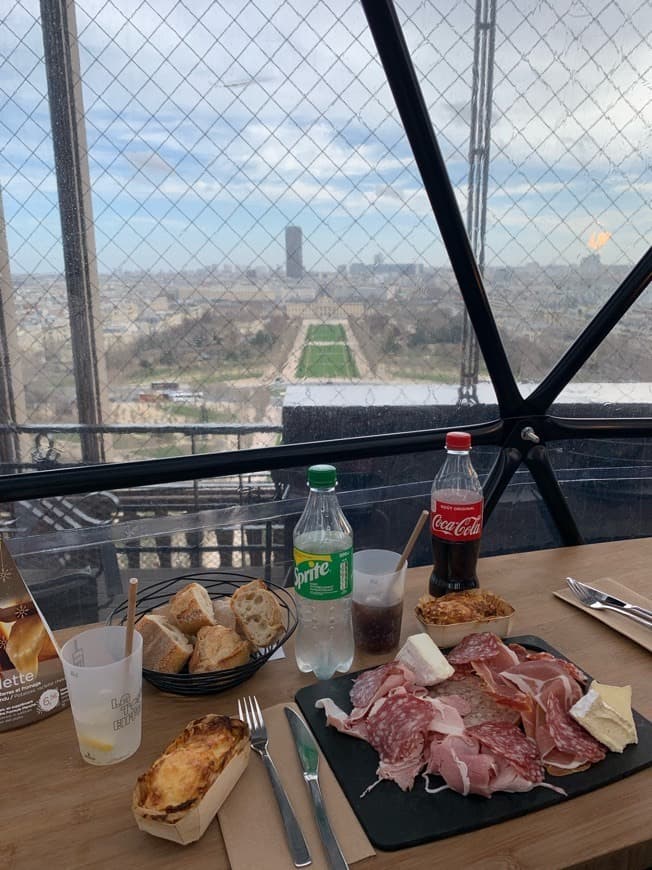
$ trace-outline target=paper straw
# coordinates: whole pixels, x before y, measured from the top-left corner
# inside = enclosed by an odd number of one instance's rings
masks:
[[[396,566],[395,571],[397,573],[408,559],[410,555],[418,537],[422,530],[425,523],[429,515],[429,510],[423,510],[408,540]]]
[[[126,628],[125,649],[125,658],[131,655],[132,649],[135,620],[136,603],[138,584],[138,579],[134,577],[129,580],[128,601],[128,607]]]

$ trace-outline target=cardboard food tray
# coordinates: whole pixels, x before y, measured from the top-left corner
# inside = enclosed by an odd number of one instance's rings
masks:
[[[652,765],[652,723],[634,711],[639,743],[626,748],[622,754],[609,752],[603,761],[582,772],[562,777],[546,776],[546,781],[565,788],[568,798],[541,787],[525,793],[512,794],[497,792],[489,799],[475,795],[463,796],[448,789],[432,796],[426,792],[424,780],[418,775],[412,792],[404,792],[394,783],[384,780],[362,799],[361,794],[376,778],[378,755],[370,745],[327,726],[323,710],[314,709],[316,700],[328,696],[345,711],[351,710],[349,692],[356,673],[305,687],[296,693],[296,701],[318,742],[340,785],[371,842],[376,848],[389,851],[433,841],[488,826],[557,804],[619,780]],[[566,658],[542,639],[531,635],[506,639],[532,649],[548,651],[561,658]],[[431,788],[444,783],[439,777],[430,776]]]

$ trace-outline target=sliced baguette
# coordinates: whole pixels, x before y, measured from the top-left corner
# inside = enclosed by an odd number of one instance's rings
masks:
[[[230,598],[225,597],[213,600],[213,604],[214,616],[217,624],[236,630],[236,619],[230,604]]]
[[[179,673],[188,661],[193,651],[193,645],[185,635],[162,615],[150,613],[144,615],[138,622],[135,627],[143,637],[143,668],[163,673]]]
[[[281,609],[276,597],[267,588],[264,582],[258,579],[240,587],[231,597],[231,607],[235,615],[238,630],[256,649],[268,646],[275,642],[283,633],[285,628]]]
[[[241,638],[233,629],[220,625],[202,627],[197,634],[194,649],[188,665],[189,674],[204,673],[234,668],[247,663],[250,659],[251,645],[248,640]]]
[[[169,618],[185,635],[196,635],[200,628],[209,625],[214,625],[216,620],[214,615],[212,601],[206,589],[200,583],[192,582],[177,592],[169,602]]]

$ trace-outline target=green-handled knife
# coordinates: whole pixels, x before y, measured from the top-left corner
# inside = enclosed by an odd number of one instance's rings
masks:
[[[323,844],[325,849],[329,865],[332,870],[347,870],[348,866],[328,819],[318,778],[319,753],[316,742],[305,723],[292,708],[285,706],[284,710],[293,735],[304,778],[307,784],[312,800],[315,817]]]

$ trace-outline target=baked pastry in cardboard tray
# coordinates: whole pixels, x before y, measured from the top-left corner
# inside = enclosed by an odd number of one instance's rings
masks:
[[[193,842],[201,837],[246,768],[250,753],[249,728],[240,719],[214,714],[209,714],[201,718],[191,721],[176,739],[172,741],[146,772],[138,778],[132,797],[132,809],[139,828],[151,834],[183,844]]]

